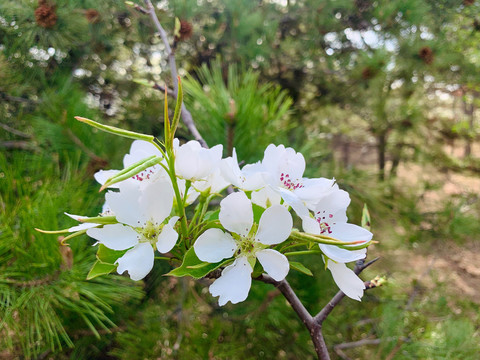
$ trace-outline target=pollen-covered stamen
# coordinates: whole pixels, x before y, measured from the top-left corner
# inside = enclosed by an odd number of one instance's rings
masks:
[[[142,181],[146,179],[148,180],[155,172],[153,169],[154,168],[149,168],[133,176],[132,175],[132,179],[139,181]]]
[[[325,210],[322,212],[318,211],[316,214],[316,219],[319,224],[321,233],[322,234],[327,233],[331,235],[332,231],[331,227],[337,223],[333,222],[327,222],[328,219],[332,219],[333,218],[333,214],[327,214]]]
[[[281,173],[280,176],[280,181],[283,186],[284,187],[289,190],[295,190],[299,188],[303,188],[304,186],[298,179],[294,180],[290,179],[290,175],[287,173]]]
[[[259,242],[255,238],[255,236],[258,226],[257,224],[253,224],[253,225],[249,232],[247,236],[231,233],[238,247],[238,255],[242,254],[247,255],[254,255],[259,249]],[[248,229],[245,230],[248,231]]]
[[[146,223],[142,224],[144,226],[134,229],[136,230],[138,234],[138,238],[139,242],[148,242],[153,245],[152,246],[156,244],[158,240],[158,236],[159,236],[162,230],[163,226],[163,224],[159,224],[151,221],[147,221]]]

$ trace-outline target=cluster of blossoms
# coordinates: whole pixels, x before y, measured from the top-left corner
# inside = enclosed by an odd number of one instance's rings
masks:
[[[143,279],[153,268],[156,251],[164,255],[159,258],[181,262],[183,273],[172,271],[171,275],[192,275],[189,271],[197,270],[196,277],[204,276],[216,269],[222,269],[221,274],[208,288],[213,296],[219,296],[219,304],[236,303],[246,300],[253,277],[265,272],[276,281],[282,281],[288,274],[290,267],[288,256],[295,254],[292,249],[300,247],[325,262],[339,288],[349,297],[360,300],[363,295],[364,283],[346,264],[364,258],[372,236],[368,230],[347,222],[346,210],[350,202],[349,194],[338,187],[334,179],[317,178],[311,179],[303,177],[306,165],[303,155],[288,147],[268,145],[261,161],[240,167],[234,149],[233,156],[222,159],[222,145],[205,150],[196,140],[181,145],[177,139],[162,147],[154,141],[135,140],[125,157],[123,170],[100,170],[94,177],[107,191],[102,215],[93,218],[67,214],[82,223],[67,230],[76,234],[85,233],[117,255],[108,272],[115,270],[120,274],[127,272],[133,281]],[[211,200],[228,188],[228,193],[220,202],[220,210],[212,209]],[[296,215],[303,232],[293,228],[292,214]]]

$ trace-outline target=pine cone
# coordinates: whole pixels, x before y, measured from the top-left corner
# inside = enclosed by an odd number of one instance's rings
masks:
[[[87,9],[85,13],[86,18],[89,23],[94,24],[98,23],[100,20],[100,15],[98,11],[94,9]]]
[[[434,60],[434,55],[433,51],[430,47],[426,46],[425,46],[420,49],[418,54],[421,59],[427,64],[432,64]]]
[[[51,28],[55,25],[57,21],[56,6],[54,5],[50,5],[44,0],[39,0],[39,6],[35,9],[34,16],[35,14],[35,19],[38,25],[44,28]]]
[[[192,36],[193,32],[193,27],[191,23],[185,20],[181,20],[180,22],[180,26],[179,35],[176,40],[184,41],[188,39]]]

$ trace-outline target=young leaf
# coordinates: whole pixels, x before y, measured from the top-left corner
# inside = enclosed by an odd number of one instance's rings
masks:
[[[302,264],[298,262],[294,262],[290,261],[290,267],[293,269],[305,274],[309,276],[313,276],[313,274],[310,269],[307,268]]]
[[[370,231],[371,229],[371,221],[369,211],[367,206],[365,202],[362,213],[361,226],[366,229]]]
[[[117,267],[117,265],[102,263],[101,261],[97,260],[89,272],[87,276],[87,280],[90,280],[95,278],[99,276],[108,274],[114,271]]]
[[[79,121],[87,124],[100,130],[113,134],[137,140],[143,140],[152,143],[154,138],[152,135],[148,135],[134,132],[115,127],[102,124],[86,118],[76,116],[75,119]]]
[[[265,210],[264,208],[258,205],[252,203],[253,212],[254,216],[254,222],[258,224],[260,220],[261,216]]]
[[[204,220],[207,221],[212,221],[217,220],[219,219],[219,215],[220,209],[215,210],[217,211],[209,211],[205,213]]]
[[[97,258],[101,263],[105,264],[109,264],[113,265],[115,263],[117,259],[124,255],[128,250],[123,250],[119,251],[110,249],[103,245],[104,244],[99,244],[99,247],[97,253]]]
[[[186,276],[190,276],[196,279],[201,278],[205,276],[209,273],[226,264],[232,261],[232,259],[228,259],[217,263],[211,263],[203,262],[196,256],[193,246],[185,254],[183,262],[181,266],[173,270],[165,275],[180,277]]]

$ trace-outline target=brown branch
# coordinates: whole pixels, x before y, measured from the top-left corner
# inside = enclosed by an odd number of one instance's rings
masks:
[[[174,93],[177,94],[178,92],[178,74],[176,65],[176,61],[174,52],[171,47],[168,40],[167,35],[160,22],[155,12],[155,10],[150,0],[144,0],[147,10],[148,14],[152,20],[163,42],[167,52],[172,78],[174,89]],[[204,148],[208,148],[207,144],[196,127],[193,118],[191,114],[187,109],[184,103],[182,101],[181,112],[182,120],[186,126],[189,131],[193,136]]]

